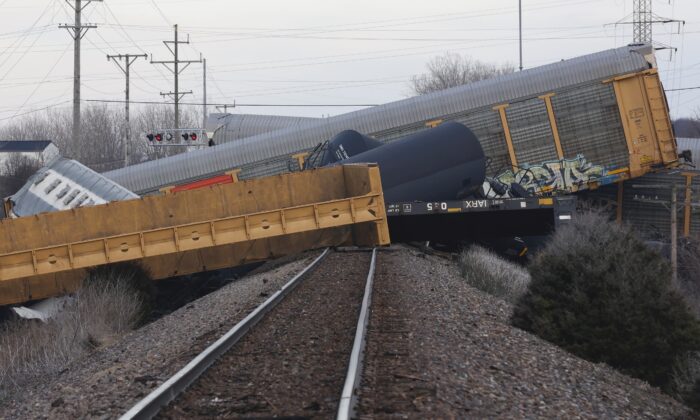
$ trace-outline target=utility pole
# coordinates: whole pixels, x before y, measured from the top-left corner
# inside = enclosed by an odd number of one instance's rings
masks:
[[[141,54],[137,55],[129,54],[121,54],[117,55],[107,55],[108,61],[113,60],[126,77],[125,100],[125,117],[126,129],[124,145],[124,167],[128,166],[128,146],[131,140],[130,111],[129,109],[130,105],[130,67],[136,59],[141,58],[147,59],[147,54]],[[120,62],[124,59],[124,67]]]
[[[178,25],[174,24],[174,41],[163,41],[163,42],[173,55],[174,59],[165,61],[154,61],[151,58],[151,64],[162,64],[174,74],[174,91],[165,93],[161,92],[161,96],[172,96],[174,100],[175,116],[174,128],[178,131],[180,127],[179,108],[179,101],[187,94],[192,94],[193,91],[181,92],[179,88],[179,74],[183,71],[192,63],[202,63],[201,53],[199,60],[179,60],[179,44],[189,44],[189,34],[186,41],[183,41],[178,38]],[[184,67],[180,68],[180,64],[184,64]],[[173,44],[172,49],[169,44]],[[168,65],[173,64],[172,68]]]
[[[68,5],[75,10],[75,20],[73,25],[64,24],[60,24],[58,28],[65,28],[74,40],[74,78],[73,101],[73,113],[72,148],[77,146],[80,136],[81,126],[80,103],[81,55],[81,41],[83,37],[89,29],[95,28],[98,26],[89,24],[83,26],[81,17],[82,11],[93,1],[101,2],[104,0],[75,0],[73,5],[70,0],[65,0]]]
[[[206,59],[203,59],[203,121],[202,128],[206,128],[207,114],[207,72]]]
[[[522,71],[523,69],[523,64],[522,43],[522,0],[519,0],[519,58],[520,56],[519,65],[519,70]]]
[[[670,255],[672,274],[672,280],[676,285],[678,278],[678,214],[678,184],[643,185],[634,184],[631,188],[653,190],[666,190],[670,189],[670,200],[660,200],[657,195],[653,198],[648,198],[645,196],[639,197],[635,194],[634,200],[652,204],[660,204],[670,211]],[[685,203],[681,205],[685,208],[700,206],[700,203],[691,203],[690,196],[693,190],[689,183],[685,187]]]
[[[677,218],[677,185],[673,184],[671,192],[671,204],[670,208],[671,214],[671,257],[672,279],[674,285],[677,285],[678,269],[678,259]]]

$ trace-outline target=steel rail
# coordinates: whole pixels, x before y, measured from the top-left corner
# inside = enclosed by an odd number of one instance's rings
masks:
[[[376,264],[377,248],[373,248],[370,266],[365,287],[364,295],[356,330],[355,338],[348,366],[347,374],[340,401],[336,419],[339,420],[348,420],[355,417],[355,407],[357,402],[357,398],[355,392],[359,386],[363,365],[364,353],[366,345],[366,333],[369,320],[369,309],[371,305],[372,294]]]
[[[163,408],[200,377],[221,355],[225,353],[234,345],[254,326],[300,283],[301,279],[329,254],[329,248],[326,248],[323,253],[259,306],[224,335],[206,349],[173,376],[140,401],[119,418],[120,420],[143,419],[151,419]]]

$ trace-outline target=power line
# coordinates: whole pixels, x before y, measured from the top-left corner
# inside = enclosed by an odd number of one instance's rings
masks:
[[[151,2],[153,5],[169,26],[173,26],[169,19],[167,17],[163,12],[158,5],[155,0],[151,0]]]
[[[50,105],[43,108],[38,109],[26,112],[20,114],[16,114],[10,117],[0,118],[0,121],[3,121],[27,115],[34,113],[39,112],[52,108],[72,102],[72,100],[65,100],[67,101],[60,102],[56,104]]]
[[[117,24],[123,33],[130,42],[144,54],[149,54],[145,50],[138,45],[138,44],[124,28],[114,12],[112,10],[107,3],[105,3],[106,9],[114,19]],[[155,87],[148,82],[142,77],[141,77],[139,73],[135,71],[134,74],[141,80],[155,88]],[[160,68],[156,67],[156,69],[163,79],[167,80],[166,76]]]
[[[113,60],[120,70],[124,73],[126,78],[125,99],[125,118],[126,140],[124,143],[124,167],[128,166],[129,159],[128,154],[128,145],[131,139],[130,114],[129,104],[130,106],[130,66],[139,58],[147,59],[148,58],[147,54],[136,55],[132,54],[119,54],[117,55],[107,55],[107,60]],[[124,61],[124,65],[120,64],[123,59]]]
[[[29,33],[39,21],[46,13],[49,9],[50,3],[49,4],[42,13],[19,41],[16,47],[14,48],[12,53],[7,54],[5,60],[0,64],[0,68],[3,67],[12,54],[20,47],[26,37]],[[22,55],[8,71],[1,77],[0,76],[0,81],[5,79],[7,76],[19,63],[34,46],[44,33],[42,32],[37,36],[29,47],[23,50]],[[5,54],[6,52],[14,43],[10,47],[6,48],[0,55],[1,56]],[[52,19],[56,17],[57,10],[52,17]]]
[[[380,104],[270,104],[248,103],[206,103],[210,106],[217,106],[222,107],[226,106],[230,108],[241,107],[374,107]],[[134,104],[169,105],[173,105],[174,102],[141,101],[130,101]],[[88,99],[82,101],[86,102],[109,103],[123,103],[126,101],[118,100],[110,100]],[[205,103],[184,103],[180,102],[180,105],[201,106]]]
[[[694,87],[679,88],[673,89],[665,89],[666,92],[680,91],[693,90],[700,89],[700,86],[696,86]]]
[[[174,60],[154,61],[151,58],[151,64],[162,64],[174,74],[174,91],[165,93],[161,92],[161,96],[172,96],[174,100],[175,122],[175,129],[179,129],[180,118],[179,117],[179,101],[187,94],[192,94],[192,91],[182,92],[179,89],[179,79],[180,73],[186,69],[191,63],[201,63],[202,61],[201,52],[199,60],[179,60],[179,44],[189,44],[189,34],[186,41],[180,40],[178,34],[178,25],[174,24],[174,41],[163,41],[163,42],[173,55]],[[181,69],[179,66],[180,64],[186,64]],[[172,68],[168,67],[170,63],[174,66]],[[173,45],[172,49],[169,44]]]
[[[74,25],[64,24],[59,25],[59,28],[64,28],[69,32],[74,41],[74,71],[73,108],[73,130],[72,135],[73,147],[77,147],[79,141],[81,126],[80,103],[81,50],[81,40],[89,30],[98,27],[93,24],[82,24],[82,11],[94,1],[101,2],[104,0],[87,0],[83,5],[82,0],[75,0],[74,4],[68,3],[75,13]]]
[[[29,101],[35,95],[38,90],[44,83],[46,79],[53,71],[60,62],[65,55],[71,45],[67,45],[64,51],[54,64],[45,75],[41,82],[38,83],[30,94],[18,109],[16,114],[13,116],[17,116],[17,114]]]

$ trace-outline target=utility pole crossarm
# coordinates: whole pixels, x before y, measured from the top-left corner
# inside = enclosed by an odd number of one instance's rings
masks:
[[[107,61],[113,61],[117,66],[126,76],[126,83],[125,94],[126,98],[125,103],[125,134],[126,134],[124,142],[124,167],[128,166],[129,159],[128,156],[128,146],[131,140],[130,112],[129,108],[130,102],[130,66],[139,58],[147,59],[149,57],[145,54],[120,54],[116,55],[107,55]],[[122,66],[121,61],[124,60],[124,65]]]
[[[92,1],[101,2],[104,0],[65,0],[73,9],[75,13],[74,23],[72,25],[66,24],[59,25],[59,28],[65,28],[70,34],[74,41],[74,77],[73,100],[73,111],[72,144],[68,149],[68,154],[72,155],[75,147],[78,147],[78,143],[80,138],[81,124],[80,108],[81,66],[81,40],[89,30],[97,27],[96,25],[86,24],[82,24],[82,12]]]
[[[173,60],[164,60],[154,61],[151,57],[151,64],[161,64],[174,74],[174,91],[166,93],[161,93],[161,96],[171,96],[174,98],[175,116],[175,130],[179,129],[179,124],[180,120],[179,115],[179,103],[183,96],[192,93],[191,91],[185,92],[181,92],[179,88],[179,76],[191,63],[202,63],[202,58],[200,53],[200,60],[180,60],[179,55],[179,44],[189,44],[189,34],[186,40],[180,40],[178,36],[178,27],[177,23],[174,27],[174,40],[170,41],[163,41],[164,44],[173,55]],[[180,68],[180,64],[184,64],[184,67]]]

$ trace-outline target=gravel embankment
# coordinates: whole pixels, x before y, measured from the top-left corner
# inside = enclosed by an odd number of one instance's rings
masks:
[[[399,246],[379,253],[365,369],[358,406],[362,418],[690,418],[694,415],[683,405],[643,382],[623,375],[606,366],[587,362],[508,324],[511,308],[505,303],[470,287],[461,277],[455,263]],[[115,418],[161,383],[262,301],[309,261],[311,257],[237,281],[129,335],[119,342],[77,362],[62,374],[38,386],[21,390],[15,400],[0,408],[0,418]]]
[[[379,254],[365,368],[359,402],[361,418],[407,417],[416,418],[692,418],[687,408],[648,384],[623,375],[606,366],[589,363],[508,324],[511,308],[506,303],[467,286],[454,263],[409,249]]]
[[[0,404],[0,419],[39,418],[55,419],[70,418],[116,418],[177,371],[277,290],[315,258],[319,252],[314,252],[303,256],[298,260],[279,266],[273,263],[272,269],[245,277],[170,314],[129,334],[120,341],[77,361],[55,378],[47,378],[46,382],[19,391],[13,399]]]
[[[352,347],[356,325],[371,257],[369,252],[355,253],[332,253],[288,296],[275,308],[248,334],[217,362],[189,389],[161,413],[157,418],[228,418],[237,417],[333,418],[336,413]]]

